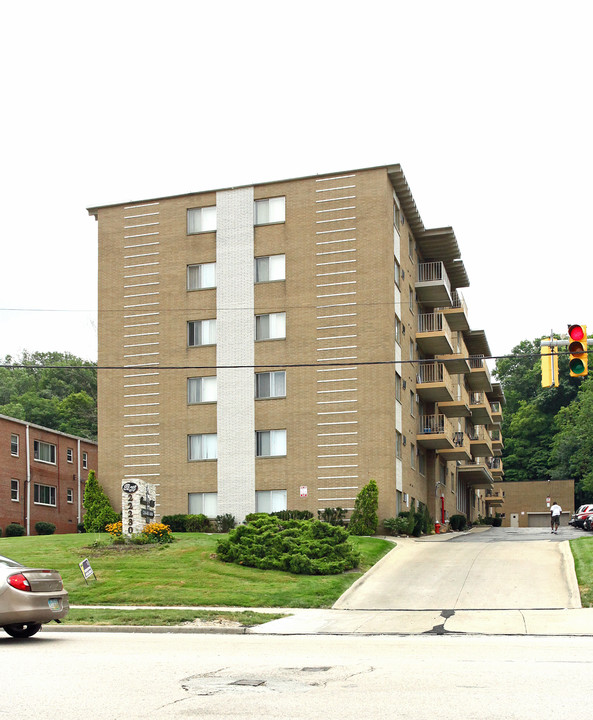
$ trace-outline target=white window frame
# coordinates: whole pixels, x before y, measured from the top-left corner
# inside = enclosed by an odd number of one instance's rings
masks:
[[[17,479],[11,479],[11,490],[10,488],[11,495],[11,501],[16,502],[20,502],[20,481]]]
[[[198,347],[216,345],[216,319],[204,319],[204,320],[187,321],[187,341],[188,347]]]
[[[187,436],[187,450],[189,462],[197,462],[215,460],[217,459],[217,433],[202,433],[200,434],[191,434]]]
[[[38,440],[34,440],[34,460],[48,464],[56,465],[56,445],[45,441]],[[50,459],[45,459],[40,456],[45,453],[46,450],[49,450]]]
[[[67,462],[69,463],[73,463],[73,449],[71,448],[67,448]]]
[[[410,464],[412,469],[416,469],[416,447],[414,443],[410,443]]]
[[[210,518],[214,518],[218,515],[217,504],[217,492],[199,492],[197,493],[188,493],[188,513],[193,514],[203,514]]]
[[[266,313],[255,316],[255,341],[261,341],[286,339],[286,312],[278,312],[276,313]]]
[[[266,513],[279,512],[287,509],[287,490],[266,490],[264,491],[256,491],[255,496],[256,513]]]
[[[15,457],[19,457],[20,443],[20,438],[18,434],[11,433],[11,455]]]
[[[217,228],[216,206],[206,206],[197,208],[189,208],[187,211],[187,235],[206,233],[209,232],[215,232]]]
[[[187,401],[188,405],[211,403],[217,402],[217,377],[215,376],[207,376],[187,378]]]
[[[257,283],[277,282],[286,280],[286,258],[285,254],[256,257],[254,269],[255,281]]]
[[[285,196],[279,196],[277,197],[255,200],[254,205],[254,225],[256,226],[281,223],[285,223],[286,209]]]
[[[402,459],[402,434],[398,431],[396,429],[396,443],[395,448],[396,454],[396,458],[401,459]]]
[[[286,397],[286,371],[272,371],[268,372],[255,373],[255,399],[269,399],[282,398]],[[263,394],[267,389],[261,386],[266,384],[267,377],[268,394]]]
[[[256,431],[256,457],[260,458],[279,457],[285,457],[287,454],[287,438],[285,429],[279,429],[275,430],[268,430]]]
[[[55,507],[57,506],[56,499],[56,487],[39,483],[34,483],[34,504]],[[42,493],[48,495],[48,502],[43,499],[39,499]]]
[[[88,454],[87,452],[83,452],[82,455],[82,465],[83,469],[87,469],[88,467]]]
[[[73,489],[71,488],[67,488],[67,503],[72,504],[74,500],[73,501],[74,496]]]
[[[192,264],[187,266],[187,280],[186,287],[187,291],[195,291],[216,288],[216,262],[208,262],[204,263]]]

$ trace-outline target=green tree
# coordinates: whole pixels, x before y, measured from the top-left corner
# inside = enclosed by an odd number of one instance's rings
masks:
[[[355,505],[348,527],[349,532],[354,535],[374,535],[377,529],[378,523],[378,498],[379,496],[378,487],[375,480],[371,479],[368,484],[361,489],[356,498]]]
[[[120,519],[119,516],[113,509],[106,494],[98,481],[94,470],[90,470],[85,487],[85,491],[83,501],[83,506],[86,511],[83,521],[86,532],[103,532],[107,524],[116,522]]]

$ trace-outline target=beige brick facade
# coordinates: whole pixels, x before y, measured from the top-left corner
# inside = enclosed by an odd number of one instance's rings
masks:
[[[89,209],[99,222],[99,479],[117,505],[123,480],[137,478],[159,484],[159,515],[187,512],[206,502],[209,513],[230,511],[240,520],[260,502],[313,511],[335,506],[352,509],[358,492],[371,478],[378,482],[380,520],[423,502],[436,519],[462,511],[472,518],[486,514],[485,492],[502,472],[491,434],[500,428],[501,415],[492,416],[502,396],[479,356],[490,354],[484,333],[469,331],[465,307],[457,289],[469,284],[452,228],[425,230],[400,167],[388,166]],[[254,373],[285,371],[285,397],[254,398]],[[218,376],[218,401],[188,403],[188,378]],[[187,289],[188,266],[216,263],[217,288]],[[188,233],[188,209],[217,207],[217,230]],[[256,282],[254,259],[285,255],[285,277]],[[189,347],[188,322],[217,319],[217,341]],[[258,340],[255,316],[271,314],[270,325],[285,320],[285,337]],[[257,224],[258,201],[284,197],[284,216]],[[217,459],[189,459],[188,449],[212,440],[194,437],[219,434]],[[278,456],[256,457],[256,432],[265,433],[261,442],[280,443],[285,431],[286,449]]]

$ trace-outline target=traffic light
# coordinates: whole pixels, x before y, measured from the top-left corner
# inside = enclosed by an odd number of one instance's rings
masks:
[[[542,387],[559,386],[558,363],[558,353],[556,348],[542,345],[541,348],[541,360],[542,382]]]
[[[569,368],[571,377],[584,377],[588,375],[587,335],[586,325],[572,324],[574,325],[569,325],[568,332],[570,340],[569,343]]]

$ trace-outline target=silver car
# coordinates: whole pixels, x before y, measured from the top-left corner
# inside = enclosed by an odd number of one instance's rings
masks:
[[[6,633],[15,638],[29,638],[40,630],[42,624],[65,617],[69,610],[68,592],[64,589],[61,576],[57,571],[52,570],[27,567],[16,561],[0,555],[0,625]]]

